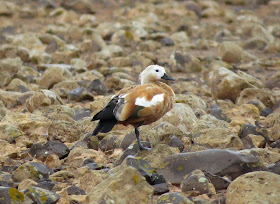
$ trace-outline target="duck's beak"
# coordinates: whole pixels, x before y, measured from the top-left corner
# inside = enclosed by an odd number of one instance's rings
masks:
[[[175,81],[176,80],[166,74],[165,72],[164,75],[160,78],[167,80]]]

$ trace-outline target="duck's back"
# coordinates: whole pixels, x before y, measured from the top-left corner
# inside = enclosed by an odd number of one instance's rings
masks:
[[[152,83],[131,87],[125,90],[120,91],[118,94],[119,100],[117,105],[114,110],[114,114],[119,123],[126,125],[129,124],[140,124],[142,125],[149,124],[156,121],[172,108],[174,101],[175,95],[172,89],[167,85],[163,83],[159,82],[154,82],[156,83]]]

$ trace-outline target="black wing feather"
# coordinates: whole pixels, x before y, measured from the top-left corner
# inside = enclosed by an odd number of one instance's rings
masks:
[[[94,116],[93,117],[91,121],[100,120],[92,135],[96,135],[100,132],[102,133],[106,133],[112,130],[112,129],[115,125],[117,122],[117,120],[113,114],[113,111],[116,106],[118,101],[117,97],[115,97],[106,105],[104,109],[99,112]]]

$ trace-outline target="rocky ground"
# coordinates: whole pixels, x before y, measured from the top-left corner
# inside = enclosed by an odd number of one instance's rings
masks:
[[[62,204],[73,203],[158,203],[195,203],[199,204],[218,203],[236,204],[243,203],[279,203],[280,190],[280,110],[279,106],[280,94],[280,2],[276,0],[224,0],[216,1],[198,0],[194,1],[174,0],[70,0],[42,0],[38,1],[26,0],[0,1],[0,197],[0,203],[57,203]],[[142,141],[153,148],[149,151],[138,151],[133,129],[129,127],[117,126],[112,132],[88,139],[88,144],[83,140],[97,125],[91,121],[91,117],[102,108],[117,90],[138,83],[138,74],[149,64],[163,65],[177,82],[170,83],[176,95],[176,103],[173,109],[153,125],[141,127],[140,134]]]

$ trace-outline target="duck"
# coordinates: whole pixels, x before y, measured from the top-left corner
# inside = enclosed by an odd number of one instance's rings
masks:
[[[141,84],[128,87],[121,90],[115,95],[111,99],[107,105],[99,112],[93,116],[92,121],[99,121],[92,134],[94,137],[99,133],[106,133],[111,131],[116,124],[121,124],[125,126],[129,125],[133,126],[139,150],[150,150],[151,148],[144,147],[141,143],[138,128],[143,125],[148,125],[158,120],[162,117],[169,111],[172,109],[175,99],[175,95],[171,87],[164,83],[163,80],[175,81],[172,77],[168,76],[164,67],[157,65],[150,65],[141,72],[139,77]]]

